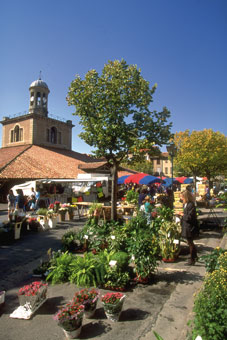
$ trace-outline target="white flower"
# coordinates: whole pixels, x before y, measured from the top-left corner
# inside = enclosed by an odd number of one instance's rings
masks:
[[[132,254],[131,260],[134,261],[135,260],[135,256],[133,255]]]
[[[88,239],[88,235],[84,235],[84,239]]]
[[[113,235],[111,235],[111,239],[114,240],[115,238],[115,236]]]
[[[117,263],[117,261],[113,260],[112,259],[109,263],[110,266],[112,267],[116,265]]]
[[[202,337],[199,335],[198,335],[195,340],[202,340]]]

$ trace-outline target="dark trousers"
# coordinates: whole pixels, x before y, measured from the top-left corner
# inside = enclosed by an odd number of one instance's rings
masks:
[[[189,247],[190,253],[190,257],[192,261],[196,261],[195,260],[197,257],[197,250],[195,245],[193,241],[193,238],[187,238],[187,240]]]

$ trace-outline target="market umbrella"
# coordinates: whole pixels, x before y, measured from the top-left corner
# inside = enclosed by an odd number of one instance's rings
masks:
[[[163,186],[168,187],[172,185],[172,178],[165,178],[165,179],[162,184]],[[179,181],[174,178],[173,179],[173,184],[179,184]]]
[[[180,183],[183,184],[184,182],[187,178],[188,177],[183,176],[181,177],[176,177],[175,180],[176,180]]]
[[[191,178],[187,178],[184,180],[184,184],[189,184],[193,183],[193,179]]]
[[[125,179],[129,177],[131,175],[127,174],[129,175],[125,175],[118,178],[118,184],[124,184]]]
[[[127,178],[124,181],[125,184],[134,183],[139,184],[139,182],[143,177],[148,176],[148,174],[142,173],[136,173],[138,174],[131,175]]]
[[[147,185],[155,183],[159,183],[161,182],[160,178],[154,177],[156,176],[148,175],[146,176],[145,176],[141,179],[139,180],[139,184]]]

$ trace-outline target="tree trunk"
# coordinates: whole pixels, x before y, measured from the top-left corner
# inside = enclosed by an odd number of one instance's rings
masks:
[[[111,199],[111,219],[113,220],[117,220],[117,210],[116,206],[117,202],[117,189],[118,171],[118,165],[115,161],[111,168],[112,182]]]
[[[197,176],[195,174],[194,177],[194,188],[195,198],[196,196],[196,180]]]

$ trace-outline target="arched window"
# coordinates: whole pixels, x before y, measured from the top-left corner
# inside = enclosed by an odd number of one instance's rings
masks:
[[[16,125],[14,129],[12,130],[11,131],[11,143],[16,142],[22,141],[23,139],[23,128],[20,128],[19,125]]]
[[[52,127],[50,131],[50,142],[54,144],[57,144],[57,131],[56,127]]]

